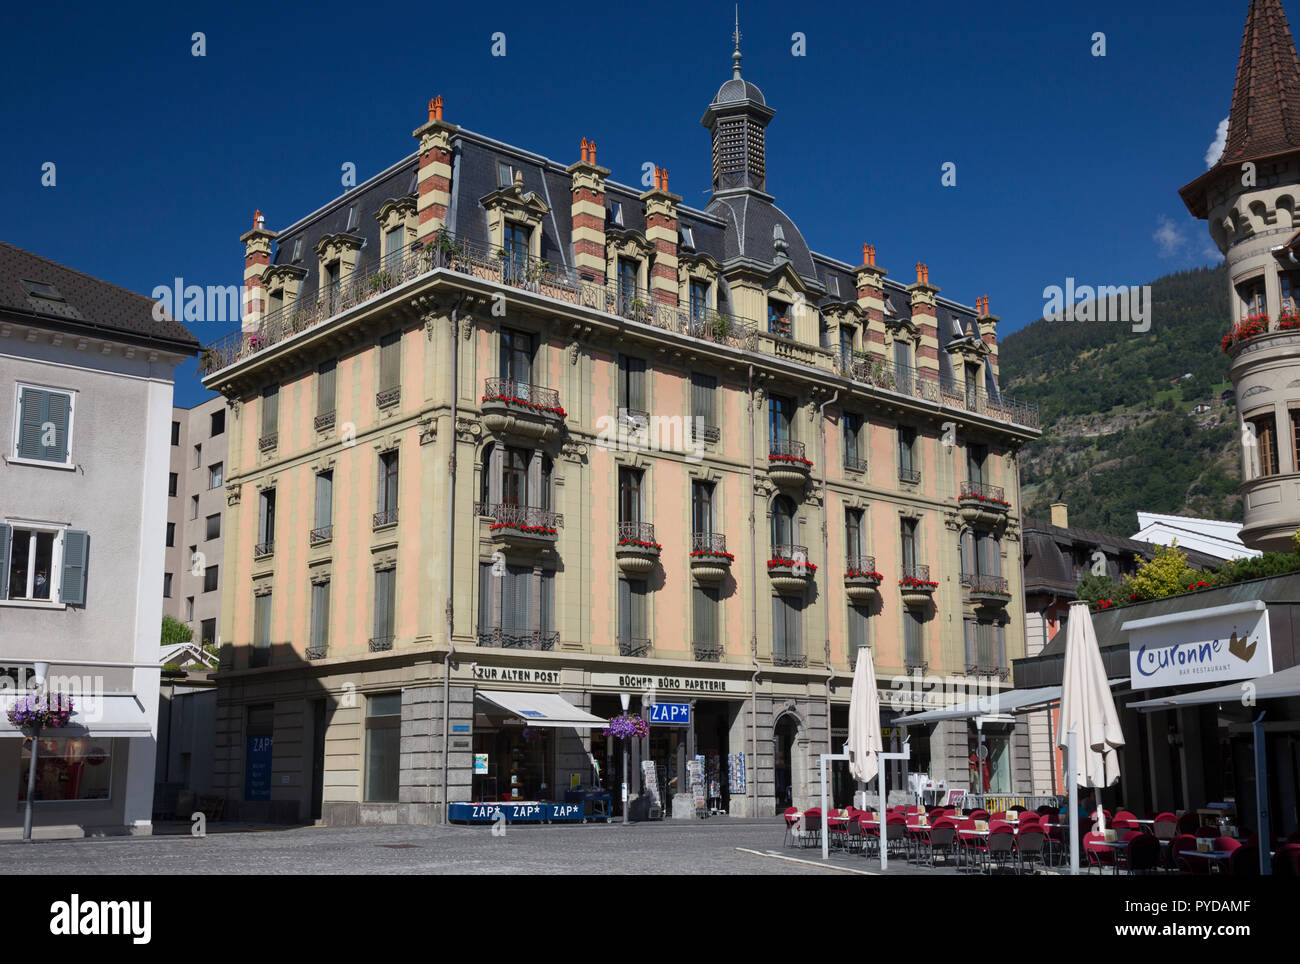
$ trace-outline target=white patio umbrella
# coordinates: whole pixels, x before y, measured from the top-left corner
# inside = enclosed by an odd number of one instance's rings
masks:
[[[1077,838],[1077,786],[1101,788],[1115,784],[1120,777],[1118,750],[1125,742],[1101,658],[1096,636],[1087,602],[1077,601],[1070,604],[1061,700],[1058,745],[1068,749],[1070,733],[1076,734],[1076,749],[1073,760],[1066,763],[1075,771],[1067,776],[1070,781],[1070,820],[1073,836]],[[1104,814],[1098,794],[1097,815],[1100,828],[1104,830]],[[1077,872],[1078,844],[1072,847],[1072,868]]]
[[[879,755],[883,749],[880,721],[880,705],[873,660],[869,647],[863,646],[858,651],[849,709],[848,734],[849,766],[851,777],[865,784],[877,776],[879,769]]]

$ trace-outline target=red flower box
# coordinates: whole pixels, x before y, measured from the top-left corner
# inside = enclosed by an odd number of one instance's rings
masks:
[[[802,457],[774,453],[770,453],[768,457],[770,461],[781,462],[793,464],[801,464],[809,469],[813,465],[812,461]]]
[[[481,402],[499,402],[518,405],[545,414],[553,414],[562,419],[567,418],[567,412],[560,406],[547,406],[510,396],[502,395],[495,396],[481,396]]]
[[[901,588],[914,589],[935,589],[938,585],[937,581],[923,580],[912,577],[907,577],[900,580],[899,584]]]
[[[647,541],[632,539],[621,539],[617,542],[619,547],[632,547],[657,550],[661,552],[662,546],[656,542]]]
[[[768,560],[767,565],[769,569],[781,567],[795,567],[801,565],[799,561],[791,559],[773,558]],[[817,568],[813,563],[805,561],[801,564],[809,571],[815,573]]]
[[[494,523],[489,526],[490,531],[496,531],[502,529],[513,529],[528,534],[553,535],[558,535],[558,530],[552,527],[544,526],[531,526],[507,523]]]
[[[728,552],[723,552],[711,550],[695,550],[690,553],[690,558],[712,558],[723,559],[729,563],[734,561],[734,555]]]

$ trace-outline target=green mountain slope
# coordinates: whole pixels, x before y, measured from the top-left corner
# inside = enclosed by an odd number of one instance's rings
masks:
[[[1150,331],[1135,333],[1127,322],[1038,320],[1000,342],[1000,382],[1006,392],[1039,404],[1044,430],[1042,438],[1027,448],[1020,473],[1025,514],[1046,517],[1051,501],[1067,502],[1071,524],[1127,535],[1137,530],[1136,510],[1240,520],[1240,465],[1233,403],[1219,398],[1228,387],[1228,361],[1218,345],[1230,318],[1225,267],[1221,265],[1164,276],[1151,283]],[[1195,412],[1198,403],[1210,405],[1209,411]]]

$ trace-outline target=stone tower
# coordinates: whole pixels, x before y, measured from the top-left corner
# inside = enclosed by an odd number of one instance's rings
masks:
[[[1242,432],[1244,527],[1240,535],[1245,545],[1265,551],[1290,550],[1292,535],[1300,525],[1300,313],[1295,302],[1300,285],[1300,226],[1297,222],[1297,201],[1300,197],[1300,63],[1280,0],[1251,0],[1242,43],[1224,152],[1209,170],[1179,191],[1191,214],[1208,221],[1209,233],[1227,260],[1232,314],[1223,345],[1231,360],[1230,373]]]

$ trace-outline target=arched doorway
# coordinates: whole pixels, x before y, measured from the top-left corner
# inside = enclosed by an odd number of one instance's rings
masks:
[[[795,757],[799,731],[799,721],[792,715],[786,714],[779,719],[774,729],[774,795],[776,812],[780,813],[793,804],[796,772]]]

